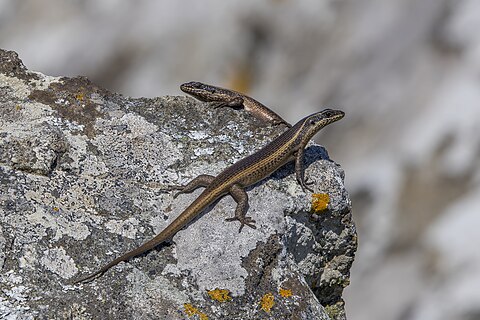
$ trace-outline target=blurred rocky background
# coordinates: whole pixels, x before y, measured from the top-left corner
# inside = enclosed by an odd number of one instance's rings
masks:
[[[365,0],[175,1],[140,1],[102,0],[68,1],[0,0],[0,48],[17,51],[28,68],[49,75],[85,75],[101,86],[133,97],[183,94],[178,89],[179,83],[195,80],[240,90],[261,101],[292,122],[325,106],[338,107],[346,111],[347,117],[318,136],[318,141],[326,147],[332,159],[340,163],[346,172],[346,183],[352,198],[359,236],[359,249],[345,296],[348,317],[352,320],[380,319],[393,320],[480,319],[480,0]]]

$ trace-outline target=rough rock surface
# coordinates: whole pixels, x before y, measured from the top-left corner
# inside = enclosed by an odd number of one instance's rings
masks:
[[[257,221],[257,230],[247,228],[239,234],[238,224],[224,222],[225,218],[233,215],[236,203],[227,196],[174,236],[171,243],[115,267],[90,284],[73,285],[72,281],[98,268],[120,254],[141,244],[166,227],[198,194],[181,195],[175,201],[167,188],[172,185],[184,184],[199,174],[215,174],[264,145],[285,128],[270,128],[242,111],[212,109],[209,105],[185,97],[166,97],[151,99],[134,99],[107,92],[83,78],[54,78],[27,70],[14,52],[0,51],[0,270],[0,318],[12,319],[55,318],[84,319],[183,319],[187,318],[214,319],[345,319],[342,292],[349,281],[349,272],[356,248],[356,234],[350,211],[351,205],[343,183],[343,170],[330,159],[323,148],[312,144],[306,153],[307,174],[318,193],[327,193],[330,198],[327,211],[311,214],[311,194],[302,192],[293,175],[293,165],[289,165],[248,190],[250,202],[249,214]],[[228,289],[230,299],[221,297],[214,289]]]

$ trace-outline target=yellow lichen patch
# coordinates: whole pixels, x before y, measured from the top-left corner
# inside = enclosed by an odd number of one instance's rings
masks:
[[[57,207],[53,207],[53,211],[58,212],[60,209]]]
[[[280,296],[284,297],[285,298],[291,297],[292,295],[292,291],[290,289],[286,289],[280,288],[279,291]]]
[[[260,303],[261,307],[261,309],[265,311],[266,312],[270,312],[274,304],[274,298],[273,294],[269,293],[266,293],[262,298]]]
[[[199,315],[199,318],[202,320],[208,320],[208,316],[205,314],[201,312],[191,304],[187,303],[184,304],[185,312],[188,317],[194,316],[195,315]]]
[[[330,202],[330,198],[328,194],[324,193],[319,193],[321,194],[313,194],[312,197],[312,211],[316,213],[326,210]]]
[[[221,302],[231,301],[232,299],[233,298],[229,296],[230,292],[229,290],[225,289],[217,289],[219,288],[216,289],[207,291],[211,299]]]
[[[22,109],[21,105],[16,105],[15,108],[18,112],[19,111]]]
[[[198,309],[194,307],[190,304],[186,303],[184,305],[186,315],[190,317],[198,313]]]
[[[83,101],[85,99],[85,95],[82,93],[77,93],[75,96],[76,100],[81,101]]]

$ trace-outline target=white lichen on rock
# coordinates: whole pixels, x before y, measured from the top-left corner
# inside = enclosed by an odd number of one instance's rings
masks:
[[[221,318],[244,313],[246,319],[259,312],[257,306],[262,296],[286,283],[295,289],[295,301],[307,301],[308,305],[277,299],[273,311],[278,317],[293,310],[305,319],[326,317],[321,303],[341,302],[341,295],[356,246],[348,196],[344,189],[341,171],[318,146],[307,151],[308,156],[315,159],[307,169],[318,190],[331,193],[330,211],[320,217],[330,222],[325,224],[309,221],[310,200],[297,183],[291,166],[282,169],[272,177],[249,188],[249,215],[256,220],[257,229],[245,228],[238,234],[239,223],[224,220],[234,215],[236,204],[230,196],[220,200],[172,238],[174,245],[166,245],[113,268],[90,285],[72,285],[73,280],[148,240],[169,225],[199,194],[200,190],[174,198],[171,187],[186,183],[200,174],[216,174],[271,140],[286,128],[251,125],[249,115],[228,109],[218,113],[207,104],[193,103],[191,99],[172,97],[150,99],[132,99],[109,93],[82,78],[49,78],[37,73],[30,73],[17,61],[16,71],[0,77],[0,92],[7,103],[1,106],[0,149],[0,250],[0,265],[7,271],[0,279],[7,302],[0,306],[0,315],[11,314],[24,318],[37,317],[53,318],[62,315],[89,318],[118,317],[118,310],[123,310],[122,316],[138,315],[170,319],[184,319],[183,306],[187,304]],[[235,299],[227,304],[217,305],[205,292],[216,288],[227,289]],[[0,57],[15,58],[14,54],[0,50]],[[314,295],[312,290],[332,292],[325,296]],[[322,271],[329,273],[327,278],[321,276]]]

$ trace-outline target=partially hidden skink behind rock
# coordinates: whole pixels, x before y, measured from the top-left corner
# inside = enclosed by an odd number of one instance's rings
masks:
[[[206,84],[199,82],[193,81],[182,84],[180,88],[182,91],[196,98],[201,101],[208,102],[217,102],[216,107],[226,107],[239,108],[243,107],[246,111],[250,113],[255,117],[266,122],[276,125],[284,124],[288,127],[292,126],[273,111],[258,101],[246,95],[236,91],[215,86]]]

